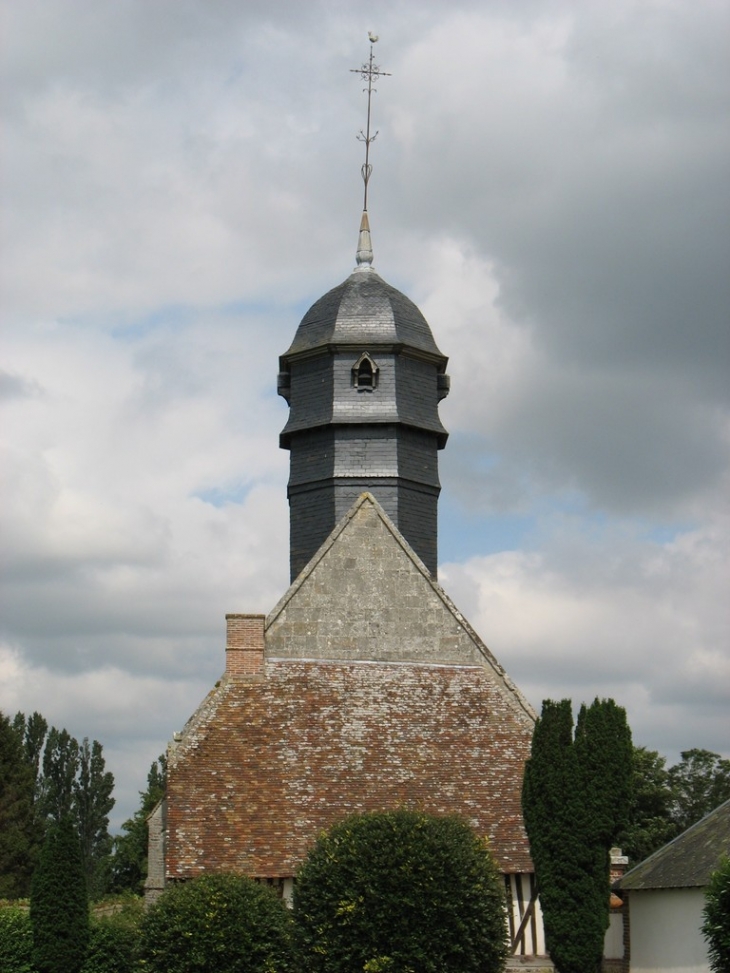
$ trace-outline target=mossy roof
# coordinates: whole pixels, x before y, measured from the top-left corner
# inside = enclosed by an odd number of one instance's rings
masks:
[[[728,800],[623,876],[615,885],[622,890],[703,887],[708,884],[710,876],[716,869],[723,855],[730,855],[730,800]]]

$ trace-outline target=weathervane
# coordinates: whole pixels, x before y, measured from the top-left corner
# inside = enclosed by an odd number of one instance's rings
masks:
[[[370,144],[377,138],[378,131],[371,135],[371,100],[373,91],[378,90],[373,87],[373,80],[383,76],[390,76],[389,72],[382,71],[374,61],[374,45],[378,40],[378,36],[369,31],[368,36],[371,44],[369,60],[358,69],[350,69],[352,73],[359,73],[363,80],[367,80],[367,87],[362,90],[367,91],[367,122],[365,132],[361,130],[357,138],[365,144],[365,161],[361,169],[364,185],[364,200],[363,211],[367,213],[367,203],[368,185],[372,169],[369,159]]]
[[[354,73],[359,73],[368,86],[363,90],[367,92],[367,121],[365,131],[361,130],[357,138],[365,144],[365,161],[361,169],[364,186],[364,201],[356,257],[358,269],[366,270],[370,269],[373,261],[373,255],[367,210],[368,190],[368,185],[372,169],[369,159],[370,146],[377,136],[378,131],[371,135],[371,101],[373,91],[378,90],[373,87],[373,80],[383,76],[390,76],[389,72],[382,71],[374,61],[374,44],[378,41],[378,36],[368,31],[368,36],[371,44],[369,60],[359,68],[350,70]]]

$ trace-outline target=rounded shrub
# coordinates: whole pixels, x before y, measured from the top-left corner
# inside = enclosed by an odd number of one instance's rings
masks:
[[[204,875],[189,882],[169,887],[146,915],[142,924],[140,948],[140,969],[152,973],[282,973],[291,969],[291,917],[286,907],[271,889],[241,875],[227,873]]]
[[[294,891],[294,916],[302,973],[444,973],[494,973],[503,969],[507,953],[507,934],[503,882],[485,844],[461,818],[436,816],[408,810],[350,816],[321,836],[298,873]]]

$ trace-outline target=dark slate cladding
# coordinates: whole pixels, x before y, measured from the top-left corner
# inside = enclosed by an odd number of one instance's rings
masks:
[[[443,448],[448,436],[438,416],[438,374],[428,362],[404,355],[399,355],[397,364],[396,408],[400,421],[406,425],[429,430],[437,434],[439,448]]]
[[[290,347],[282,358],[287,359],[291,356],[335,343],[381,344],[386,343],[404,344],[441,359],[445,368],[446,360],[436,345],[428,324],[417,306],[404,295],[386,282],[375,271],[355,271],[345,282],[330,291],[317,301],[304,316]]]
[[[290,412],[292,417],[302,416],[301,428],[310,428],[328,423],[332,417],[332,409],[334,396],[332,363],[327,355],[293,362],[291,366],[290,381]]]
[[[319,484],[326,479],[332,478],[334,474],[334,462],[335,452],[333,427],[319,427],[302,433],[297,438],[297,448],[291,451],[290,462],[290,488],[312,484]]]
[[[437,503],[439,491],[437,451],[444,446],[448,435],[438,416],[438,402],[447,392],[446,360],[437,347],[425,318],[413,303],[370,269],[360,269],[314,304],[301,321],[290,349],[280,358],[279,388],[291,407],[279,444],[291,452],[289,488],[292,580],[301,571],[360,494],[367,491],[374,495],[435,578],[437,563]],[[368,354],[377,374],[372,387],[359,388],[354,374],[363,353]]]
[[[434,450],[432,437],[428,434],[416,429],[405,427],[399,429],[397,439],[398,467],[402,478],[440,489],[437,456]]]
[[[418,484],[403,482],[399,485],[398,497],[399,523],[400,532],[409,540],[410,545],[433,575],[435,573],[429,565],[437,563],[437,502],[439,490],[426,488]]]
[[[290,560],[292,575],[295,578],[322,544],[322,524],[335,523],[335,503],[334,490],[330,479],[329,486],[309,490],[305,487],[300,487],[298,491],[290,489]]]

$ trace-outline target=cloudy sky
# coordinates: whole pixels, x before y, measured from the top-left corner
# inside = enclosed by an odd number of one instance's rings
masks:
[[[725,0],[369,0],[368,4],[289,0],[4,0],[2,187],[2,542],[4,569],[0,671],[0,709],[38,711],[76,736],[98,738],[117,781],[115,826],[136,808],[148,767],[222,672],[225,612],[269,612],[288,585],[287,455],[277,445],[288,407],[274,392],[278,362],[307,306],[352,270],[362,194],[360,172],[366,101],[356,69],[369,55],[368,29],[380,34],[375,60],[393,75],[377,84],[370,207],[377,270],[421,306],[449,363],[453,391],[440,410],[451,439],[441,456],[440,581],[530,700],[611,696],[627,708],[635,739],[676,761],[680,750],[702,746],[730,757],[729,561],[730,269],[730,7]]]

